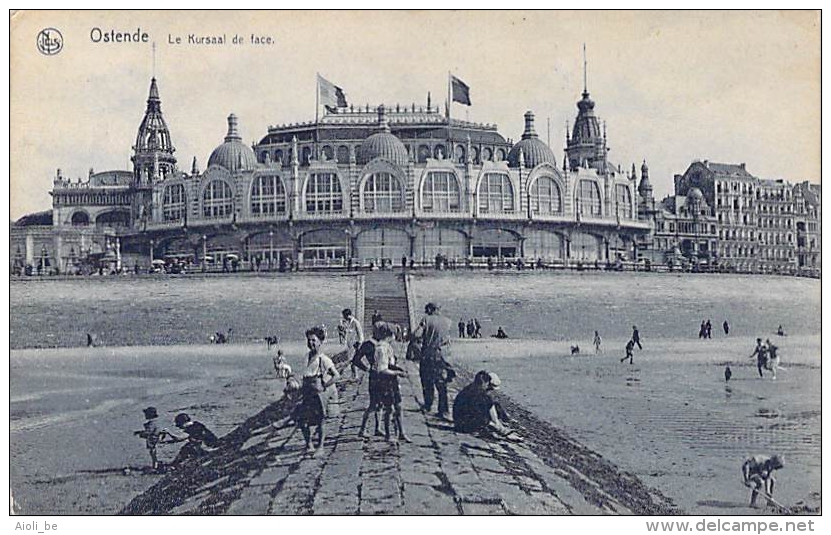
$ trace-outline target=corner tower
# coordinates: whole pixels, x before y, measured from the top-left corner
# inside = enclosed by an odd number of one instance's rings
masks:
[[[151,81],[146,110],[142,121],[139,127],[132,157],[134,177],[134,185],[139,188],[151,187],[155,183],[173,174],[177,160],[173,155],[175,150],[172,143],[169,131],[161,111],[161,103],[155,77]]]
[[[607,149],[605,136],[601,131],[598,119],[594,112],[595,103],[590,97],[587,87],[587,74],[585,54],[585,44],[584,47],[584,89],[581,100],[577,102],[578,112],[571,136],[567,141],[566,151],[569,168],[573,170],[586,165],[597,170],[601,175],[607,171],[607,162],[606,157]]]

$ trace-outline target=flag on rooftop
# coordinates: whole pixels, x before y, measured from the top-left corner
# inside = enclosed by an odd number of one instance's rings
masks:
[[[461,103],[462,104],[470,106],[471,105],[470,96],[470,87],[458,78],[451,74],[450,78],[452,101]]]
[[[324,78],[318,74],[318,88],[320,103],[329,109],[332,108],[343,108],[348,106],[345,95],[342,89]]]

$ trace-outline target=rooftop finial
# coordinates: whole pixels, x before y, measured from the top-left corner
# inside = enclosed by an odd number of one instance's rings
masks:
[[[156,45],[155,40],[152,44],[152,77],[155,78],[156,70]]]
[[[241,140],[237,127],[237,117],[233,112],[227,117],[228,125],[228,131],[225,139],[226,143],[228,141]]]

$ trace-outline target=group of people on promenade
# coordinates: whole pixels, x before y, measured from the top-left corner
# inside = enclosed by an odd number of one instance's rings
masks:
[[[482,433],[511,440],[520,440],[506,424],[507,416],[491,394],[502,382],[495,373],[480,370],[472,383],[461,390],[454,400],[452,415],[447,385],[456,379],[456,372],[447,359],[446,349],[450,339],[450,322],[440,314],[438,305],[429,302],[425,308],[425,315],[409,339],[406,356],[419,362],[419,374],[422,390],[421,412],[430,413],[436,404],[438,418],[453,423],[457,432]],[[370,418],[374,416],[374,435],[390,440],[410,442],[403,426],[399,378],[408,375],[393,345],[400,328],[373,314],[372,337],[365,339],[360,323],[346,308],[338,328],[339,340],[343,343],[351,369],[366,372],[368,379],[369,403],[363,413],[359,433],[362,438],[370,437],[368,429]],[[325,420],[339,412],[336,383],[341,377],[331,358],[320,350],[327,335],[323,327],[312,327],[305,331],[308,351],[306,366],[299,380],[292,375],[287,378],[286,395],[297,404],[290,418],[302,431],[307,452],[313,455],[319,451],[325,439]],[[275,369],[285,369],[285,362],[275,360]]]

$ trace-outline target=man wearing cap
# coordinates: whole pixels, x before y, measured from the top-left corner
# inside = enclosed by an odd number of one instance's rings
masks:
[[[742,472],[745,486],[753,488],[751,496],[750,506],[755,507],[758,494],[763,488],[767,498],[772,498],[774,490],[775,480],[772,472],[784,466],[784,460],[782,456],[776,454],[771,456],[757,455],[749,458],[743,463]]]
[[[470,433],[480,432],[490,436],[494,435],[516,441],[521,439],[502,421],[509,419],[498,403],[493,400],[491,392],[499,388],[501,381],[495,373],[484,371],[477,372],[473,382],[460,391],[454,400],[453,409],[453,415],[454,427],[457,432]]]
[[[449,343],[451,328],[450,321],[440,315],[440,306],[431,302],[424,307],[426,315],[413,333],[414,337],[421,340],[421,354],[419,370],[423,393],[423,409],[426,413],[431,410],[435,392],[438,392],[438,413],[439,417],[449,421],[450,417],[447,393],[447,383],[453,380],[455,372],[446,360],[446,347]]]

